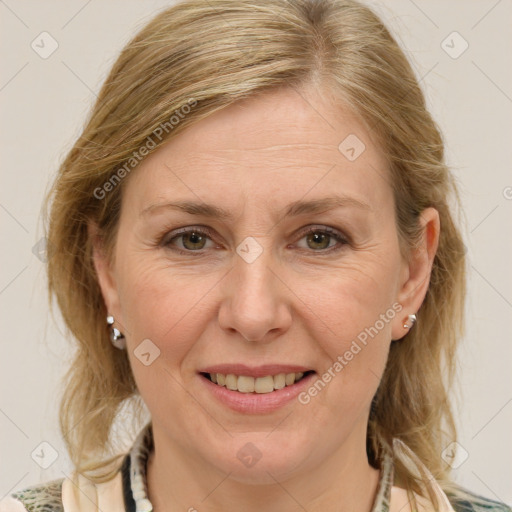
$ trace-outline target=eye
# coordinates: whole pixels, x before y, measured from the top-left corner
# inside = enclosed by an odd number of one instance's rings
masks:
[[[180,246],[176,247],[177,251],[182,253],[199,251],[205,248],[206,242],[211,239],[212,232],[205,228],[188,228],[171,234],[174,236],[164,238],[162,242],[163,246],[177,246],[174,242],[181,239],[181,246],[185,251],[181,250]]]
[[[207,244],[208,241],[212,242],[213,234],[207,227],[189,227],[171,233],[162,239],[161,245],[182,254],[189,254],[193,252],[201,254],[203,250],[208,249]],[[306,250],[311,249],[315,252],[328,253],[339,250],[345,245],[349,243],[346,237],[340,232],[332,228],[326,227],[317,227],[313,226],[304,231],[299,241],[305,239],[307,247],[296,245],[300,248]]]
[[[314,252],[329,252],[341,249],[345,245],[348,243],[346,237],[336,230],[326,227],[310,227],[304,232],[302,238],[299,240],[306,239],[307,248],[314,249]]]

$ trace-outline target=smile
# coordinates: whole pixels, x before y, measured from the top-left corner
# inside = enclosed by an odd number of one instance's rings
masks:
[[[261,377],[255,377],[243,375],[226,374],[218,373],[203,373],[202,375],[219,386],[224,387],[230,390],[242,393],[255,393],[264,394],[276,391],[292,385],[299,381],[305,376],[313,372],[308,370],[307,372],[285,373],[281,373],[274,375],[269,375]]]
[[[233,362],[212,364],[206,367],[199,368],[197,373],[202,389],[218,403],[240,413],[247,414],[265,414],[270,413],[288,404],[292,404],[297,395],[311,384],[317,374],[311,367],[300,364],[269,363],[256,366]]]

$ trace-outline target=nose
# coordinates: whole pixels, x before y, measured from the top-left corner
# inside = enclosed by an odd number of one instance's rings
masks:
[[[291,324],[292,317],[289,304],[290,292],[272,261],[270,250],[266,249],[255,261],[249,262],[236,255],[234,267],[223,282],[222,300],[218,315],[218,319],[220,327],[232,333],[237,333],[247,340],[262,343],[268,343],[288,330]]]

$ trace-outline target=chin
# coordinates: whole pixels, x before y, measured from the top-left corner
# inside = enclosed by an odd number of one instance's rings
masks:
[[[241,464],[228,463],[221,468],[233,480],[242,484],[265,485],[272,485],[278,482],[284,482],[296,474],[298,472],[296,463],[285,458],[282,460],[265,461],[261,460],[251,467],[246,467]]]
[[[243,435],[241,439],[234,437],[229,447],[225,445],[219,447],[219,457],[213,456],[213,460],[208,457],[219,470],[226,474],[230,474],[230,478],[240,483],[261,485],[268,484],[275,484],[276,480],[283,481],[291,477],[303,465],[305,456],[299,447],[288,443],[286,447],[278,435],[272,442],[268,438],[268,432],[251,435]]]

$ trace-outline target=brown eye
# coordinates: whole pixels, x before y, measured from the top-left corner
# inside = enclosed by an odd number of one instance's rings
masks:
[[[176,238],[182,238],[182,243],[185,248],[189,250],[194,250],[203,249],[206,241],[207,237],[202,236],[201,232],[191,231],[192,232],[184,233]]]
[[[327,249],[331,240],[332,236],[328,234],[320,232],[309,234],[306,236],[309,247],[315,249]]]
[[[205,229],[191,228],[193,229],[185,229],[178,232],[171,233],[170,236],[165,237],[162,242],[162,245],[178,252],[183,253],[199,252],[203,249],[208,248],[206,245],[208,241],[211,241],[210,233]],[[179,239],[182,242],[178,243]]]
[[[308,229],[302,236],[301,240],[306,240],[306,247],[298,245],[301,249],[306,249],[313,250],[313,252],[328,253],[343,248],[348,242],[344,235],[336,230],[326,227],[320,228],[314,227]]]

